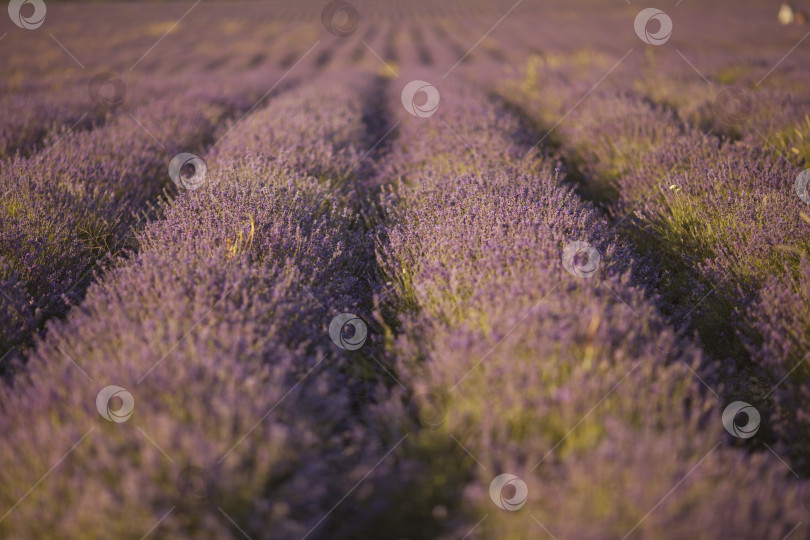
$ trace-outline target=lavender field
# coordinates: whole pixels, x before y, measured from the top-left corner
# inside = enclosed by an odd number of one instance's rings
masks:
[[[808,539],[810,531],[810,6],[761,0],[669,0],[652,6],[629,0],[336,0],[75,2],[11,0],[0,22],[0,534],[1,539],[714,539]]]

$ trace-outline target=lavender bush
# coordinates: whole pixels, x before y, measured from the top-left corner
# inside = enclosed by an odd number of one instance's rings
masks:
[[[769,391],[795,364],[789,356],[771,356],[774,350],[758,351],[763,337],[761,324],[749,316],[749,305],[773,297],[774,279],[784,285],[790,295],[800,295],[798,259],[810,250],[804,233],[808,225],[802,217],[805,205],[793,190],[798,152],[781,154],[758,138],[798,117],[799,99],[757,98],[782,116],[764,114],[771,127],[762,120],[756,125],[739,124],[750,133],[737,142],[715,137],[680,119],[675,112],[642,102],[625,90],[608,89],[596,92],[573,113],[574,122],[556,133],[556,140],[584,180],[584,193],[603,202],[618,224],[634,238],[639,248],[651,253],[667,271],[661,277],[666,308],[678,323],[689,322],[700,334],[705,348],[741,373],[729,387],[729,395],[743,391],[773,405],[772,423],[782,422],[788,409],[802,417],[794,402],[780,405],[780,394]],[[537,99],[533,91],[541,77],[548,82],[548,71],[535,64],[527,78],[503,92],[542,125],[548,118],[534,112],[550,101]],[[805,439],[799,426],[781,430],[780,444],[792,457],[795,467],[803,468]],[[780,323],[770,318],[767,339],[790,343],[796,321],[786,314]],[[791,394],[802,394],[808,382],[800,373],[793,373]]]

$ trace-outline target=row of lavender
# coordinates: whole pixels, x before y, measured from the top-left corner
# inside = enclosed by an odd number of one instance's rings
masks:
[[[35,331],[51,317],[61,315],[82,296],[99,262],[112,255],[117,256],[131,241],[131,231],[138,219],[171,183],[165,168],[172,155],[182,150],[199,148],[211,142],[218,125],[237,113],[245,112],[257,97],[260,81],[248,80],[237,93],[227,85],[194,87],[178,92],[179,85],[188,86],[189,81],[177,81],[169,85],[151,85],[148,92],[138,92],[139,97],[129,97],[125,108],[105,115],[95,128],[52,131],[45,139],[43,148],[26,158],[18,154],[3,161],[0,167],[0,280],[4,294],[0,295],[0,355],[5,355],[11,348],[29,343]],[[32,133],[47,133],[53,123],[67,122],[77,110],[67,105],[63,111],[67,116],[40,116]],[[3,125],[15,132],[16,114],[4,119]],[[7,99],[25,100],[24,94],[14,94]],[[5,370],[13,355],[5,358]],[[94,121],[84,128],[93,128]]]
[[[24,156],[34,152],[38,145],[46,146],[49,135],[57,138],[69,129],[86,129],[103,119],[105,111],[97,108],[93,110],[85,88],[71,90],[61,89],[58,96],[54,96],[53,91],[15,92],[5,93],[0,100],[5,113],[0,128],[0,158],[8,158],[18,153]]]
[[[763,52],[757,60],[740,61],[735,54],[721,53],[710,61],[703,55],[695,55],[690,61],[699,63],[702,72],[698,73],[682,57],[658,58],[642,66],[641,70],[614,82],[643,100],[675,112],[681,120],[701,129],[736,140],[745,140],[748,144],[763,147],[799,166],[810,164],[810,97],[805,90],[808,83],[808,74],[800,56],[787,55],[773,70],[771,62],[775,51]]]
[[[708,101],[640,96],[627,77],[615,87],[605,84],[576,105],[577,95],[587,95],[594,70],[557,69],[535,60],[523,79],[505,89],[502,95],[525,111],[545,132],[569,112],[548,138],[561,146],[588,196],[604,202],[621,228],[665,270],[658,278],[664,293],[664,310],[698,330],[705,348],[724,363],[722,376],[711,386],[728,400],[740,399],[754,404],[764,418],[760,438],[774,443],[777,452],[789,457],[795,470],[808,471],[810,382],[805,355],[810,351],[807,279],[810,275],[807,205],[794,188],[803,164],[802,127],[810,110],[802,95],[787,91],[719,86]],[[796,152],[782,153],[787,146]]]
[[[88,77],[83,71],[82,76],[41,78],[34,81],[26,81],[26,85],[18,87],[9,85],[0,98],[0,103],[5,113],[0,124],[0,158],[11,160],[17,154],[27,158],[41,149],[50,147],[70,132],[87,130],[104,125],[107,120],[131,114],[137,118],[136,113],[144,111],[144,105],[172,94],[178,96],[190,88],[208,88],[213,86],[204,79],[186,76],[168,80],[127,74],[126,80],[115,73],[101,72]],[[217,91],[208,91],[221,99],[229,83],[223,81],[215,84]],[[230,87],[229,95],[238,96],[240,92]],[[143,120],[156,120],[151,116]],[[252,86],[255,81],[251,81],[247,86]],[[244,87],[241,93],[248,93]]]
[[[596,210],[556,183],[550,158],[522,160],[532,142],[514,114],[493,104],[483,93],[442,85],[439,112],[422,121],[402,115],[403,125],[379,175],[393,184],[382,202],[391,223],[381,230],[380,263],[397,289],[392,306],[400,311],[399,336],[388,341],[400,381],[416,398],[419,430],[403,420],[405,457],[377,480],[396,485],[403,495],[389,527],[406,537],[433,530],[468,538],[619,537],[632,533],[664,538],[704,537],[781,538],[806,518],[798,495],[802,484],[790,480],[788,471],[775,457],[732,449],[721,418],[722,406],[693,374],[703,360],[694,345],[672,333],[638,281],[648,279],[653,270],[635,260]],[[591,262],[576,262],[565,247],[584,241]],[[384,418],[407,417],[390,402],[383,409]]]
[[[293,95],[284,95],[237,126],[209,158],[209,185],[180,195],[138,235],[138,253],[109,270],[64,323],[53,325],[12,392],[3,396],[0,420],[6,443],[1,449],[2,507],[10,510],[0,517],[0,532],[6,538],[141,536],[154,531],[161,538],[239,538],[242,530],[254,538],[335,537],[323,520],[351,512],[356,526],[363,526],[362,514],[341,499],[384,453],[388,431],[363,420],[366,402],[385,387],[377,384],[381,374],[369,357],[338,350],[328,335],[329,320],[339,312],[358,311],[369,304],[370,283],[363,279],[373,261],[373,239],[366,234],[358,216],[346,209],[355,191],[351,174],[372,142],[362,117],[367,81],[359,76],[354,83],[324,81]],[[370,338],[365,350],[378,348]],[[46,474],[55,462],[59,471]]]

